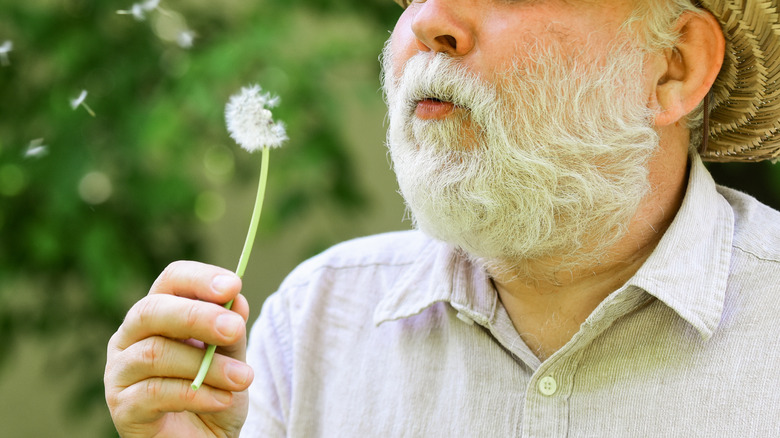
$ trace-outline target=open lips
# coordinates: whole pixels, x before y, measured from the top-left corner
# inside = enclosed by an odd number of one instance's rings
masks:
[[[415,115],[419,118],[424,120],[439,119],[443,119],[450,115],[455,109],[455,105],[451,102],[438,99],[439,98],[429,97],[418,101],[415,110]]]

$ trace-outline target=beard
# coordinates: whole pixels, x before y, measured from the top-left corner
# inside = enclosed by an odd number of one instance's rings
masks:
[[[648,163],[658,146],[658,135],[652,127],[653,110],[648,109],[641,82],[645,51],[624,43],[616,44],[595,57],[582,50],[573,54],[566,52],[563,41],[542,50],[531,44],[523,58],[489,82],[467,70],[455,59],[443,53],[419,53],[407,61],[399,75],[393,69],[392,50],[388,41],[383,52],[383,86],[389,111],[388,147],[401,192],[415,227],[432,237],[455,246],[496,275],[505,274],[530,277],[540,263],[553,278],[557,273],[607,262],[610,248],[626,235],[629,224],[649,188]],[[454,113],[443,119],[424,120],[415,116],[416,103],[428,97],[456,104]]]

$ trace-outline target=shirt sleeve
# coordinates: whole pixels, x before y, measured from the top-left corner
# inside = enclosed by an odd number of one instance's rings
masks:
[[[241,433],[240,438],[261,437],[275,438],[287,436],[287,422],[289,418],[292,378],[292,355],[289,317],[280,294],[276,293],[269,297],[264,304],[260,315],[252,327],[248,340],[247,363],[254,369],[254,379],[249,389],[249,405],[247,419]]]

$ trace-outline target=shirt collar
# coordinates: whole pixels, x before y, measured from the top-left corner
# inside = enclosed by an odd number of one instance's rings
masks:
[[[384,322],[406,318],[418,314],[437,302],[448,302],[456,309],[478,323],[485,325],[494,317],[497,303],[497,297],[485,272],[474,265],[462,253],[445,243],[425,237],[429,240],[407,273],[389,290],[376,307],[373,317],[374,324],[379,325]]]
[[[693,154],[687,189],[682,205],[675,218],[648,259],[627,284],[641,288],[664,303],[695,328],[704,339],[709,339],[719,324],[723,310],[731,256],[731,247],[734,228],[734,217],[732,208],[718,192],[714,181],[697,154]]]
[[[627,284],[641,288],[664,303],[695,328],[705,340],[711,337],[720,320],[723,309],[729,268],[734,221],[732,209],[725,199],[717,192],[715,183],[698,156],[694,155],[691,160],[691,169],[686,193],[680,210],[655,249],[643,265]],[[375,325],[416,315],[437,302],[448,302],[457,310],[481,325],[486,325],[494,319],[498,298],[486,272],[478,268],[459,252],[443,242],[430,239],[428,243],[420,253],[409,272],[383,297],[373,313]]]

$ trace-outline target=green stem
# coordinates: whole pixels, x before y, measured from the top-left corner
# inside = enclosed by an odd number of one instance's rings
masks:
[[[249,228],[242,252],[239,261],[236,273],[239,277],[243,277],[252,249],[258,227],[265,195],[269,164],[270,148],[267,147],[262,150],[262,162],[257,195]]]
[[[82,102],[81,104],[89,114],[90,115],[93,117],[97,116],[96,115],[94,111],[92,110],[90,106],[85,103],[87,102]]]
[[[270,148],[266,147],[262,151],[262,160],[259,184],[252,216],[250,221],[250,225],[236,271],[237,275],[242,278],[246,269],[257,231],[261,214],[267,182],[270,152]],[[198,390],[204,380],[213,359],[216,349],[216,345],[208,345],[198,373],[191,386],[193,390]],[[234,300],[230,300],[223,308],[231,309]]]

